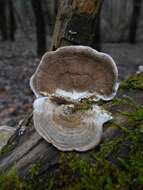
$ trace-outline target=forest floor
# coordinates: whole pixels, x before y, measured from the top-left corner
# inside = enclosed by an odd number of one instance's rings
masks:
[[[25,39],[21,36],[17,36],[16,42],[0,42],[0,125],[17,126],[19,122],[23,119],[25,114],[32,108],[32,104],[34,99],[34,96],[29,86],[29,80],[31,76],[34,72],[36,68],[39,63],[39,59],[36,56],[36,45],[34,40]],[[110,54],[114,59],[118,67],[119,73],[119,80],[122,80],[130,75],[134,73],[138,70],[138,66],[143,65],[143,56],[142,52],[143,48],[143,44],[132,45],[126,44],[117,44],[103,44],[102,51]]]

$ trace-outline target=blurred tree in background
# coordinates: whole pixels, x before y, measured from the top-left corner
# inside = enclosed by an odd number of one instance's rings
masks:
[[[8,0],[8,5],[9,15],[8,13],[9,21],[9,39],[13,41],[15,40],[15,35],[16,27],[16,23],[15,19],[14,10],[13,1],[12,0]]]
[[[133,0],[133,10],[131,20],[129,34],[129,42],[131,43],[135,43],[136,41],[136,34],[138,25],[141,12],[141,1],[143,0]]]
[[[12,0],[0,0],[0,27],[2,38],[2,40],[9,40],[7,39],[14,41],[15,38],[16,24],[14,13],[13,2]]]
[[[2,40],[7,40],[8,36],[7,38],[7,26],[6,11],[6,1],[4,0],[0,0],[0,27],[2,38]]]
[[[37,42],[37,53],[40,57],[46,50],[46,29],[45,24],[43,11],[42,6],[42,1],[40,0],[31,0],[33,11],[35,15],[36,32]]]
[[[37,46],[37,55],[41,56],[44,52],[50,48],[54,26],[58,8],[61,1],[55,0],[0,0],[0,32],[2,41],[9,40],[14,41],[18,34],[20,36],[22,32],[27,39],[36,42]],[[96,49],[100,50],[101,42],[128,42],[133,43],[143,41],[143,32],[142,34],[143,26],[143,16],[142,12],[143,6],[140,0],[119,0],[121,1],[113,0],[106,0],[103,4],[101,12],[94,21],[92,30],[94,31],[93,37],[94,35],[95,39],[91,46]]]

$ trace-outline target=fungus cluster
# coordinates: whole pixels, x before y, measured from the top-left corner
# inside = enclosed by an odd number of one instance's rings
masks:
[[[47,141],[52,144],[60,150],[65,151],[77,150],[78,151],[86,151],[98,145],[101,139],[103,124],[112,119],[111,114],[96,104],[100,99],[105,101],[113,99],[118,88],[117,77],[118,77],[118,73],[116,65],[112,58],[108,54],[100,53],[90,47],[82,46],[66,46],[50,52],[45,53],[34,75],[31,77],[30,84],[32,90],[36,96],[36,99],[34,103],[34,112],[33,110],[34,125],[38,133]],[[85,105],[88,101],[88,106]]]

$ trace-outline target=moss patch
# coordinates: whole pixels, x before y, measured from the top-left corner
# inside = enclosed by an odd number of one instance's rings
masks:
[[[123,115],[127,116],[128,118],[129,124],[132,125],[139,125],[139,127],[142,123],[143,125],[143,106],[136,106],[136,111],[131,113],[126,112],[126,111],[120,113]]]
[[[127,190],[132,189],[143,189],[143,151],[140,145],[141,136],[135,137],[131,136],[126,139],[131,140],[136,144],[133,144],[129,154],[128,158],[125,159],[119,156],[117,158],[119,167],[112,163],[108,159],[108,153],[114,152],[114,154],[119,151],[119,148],[122,144],[122,140],[121,139],[117,142],[117,146],[110,145],[109,147],[102,145],[102,151],[105,150],[100,154],[94,153],[90,156],[95,159],[91,162],[82,159],[76,154],[67,154],[64,158],[62,163],[62,167],[65,166],[61,178],[63,185],[62,189],[69,190],[76,190],[76,189],[80,190],[85,189],[90,190],[94,190],[96,189],[101,190],[105,189],[110,190],[118,190],[123,189]],[[121,143],[119,147],[119,143]]]
[[[121,83],[120,86],[121,89],[138,89],[143,90],[143,74],[138,74],[134,75],[130,77],[126,80]]]
[[[12,144],[9,143],[2,148],[0,152],[0,156],[1,156],[9,152],[14,149],[15,145],[15,142],[11,143]]]
[[[114,139],[108,141],[99,145],[101,146],[87,153],[88,157],[82,158],[82,154],[74,152],[68,153],[61,153],[60,160],[59,159],[60,164],[59,168],[52,176],[48,176],[44,179],[39,175],[40,171],[40,164],[33,164],[29,172],[29,176],[28,179],[21,178],[17,173],[16,169],[12,169],[7,175],[0,176],[0,190],[35,190],[33,189],[42,190],[97,190],[134,190],[134,189],[138,190],[143,189],[143,130],[142,119],[143,107],[137,105],[134,112],[130,113],[120,113],[126,115],[129,119],[129,123],[130,127],[128,128],[125,126],[119,126],[114,123],[110,125],[115,125],[123,131],[123,135]],[[126,146],[125,151],[129,150],[127,156],[121,155],[122,149]],[[129,142],[127,147],[126,143],[124,142]]]
[[[40,178],[39,174],[40,170],[40,165],[38,164],[33,164],[29,172],[29,176],[26,178],[24,178],[20,177],[15,167],[14,167],[5,175],[1,175],[0,178],[0,190],[36,190],[49,190],[53,189],[53,179],[49,176],[47,174],[47,178],[45,179]]]
[[[85,99],[87,98],[83,99],[78,103],[74,104],[74,106],[72,110],[72,112],[84,111],[87,110],[92,109],[94,103],[95,105],[95,102],[91,99],[90,98],[88,99],[89,98]]]
[[[108,142],[102,143],[99,147],[92,151],[88,152],[88,159],[83,159],[79,154],[75,152],[71,153],[62,153],[60,160],[60,173],[56,176],[55,181],[58,183],[55,183],[55,189],[70,190],[104,190],[134,190],[134,189],[138,190],[143,189],[143,136],[143,124],[142,126],[143,119],[142,115],[143,107],[138,105],[133,113],[120,113],[126,115],[129,119],[129,123],[130,127],[128,128],[125,126],[115,126],[123,130],[123,135]],[[60,186],[59,182],[60,180]]]

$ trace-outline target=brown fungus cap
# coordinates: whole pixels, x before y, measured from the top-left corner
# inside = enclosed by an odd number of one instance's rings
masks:
[[[94,95],[99,97],[104,100],[109,100],[113,98],[116,93],[117,87],[117,81],[118,73],[116,65],[113,60],[109,55],[102,53],[98,52],[90,47],[84,46],[65,46],[67,47],[62,47],[56,50],[57,51],[52,51],[45,53],[41,60],[40,64],[35,73],[32,77],[30,83],[31,87],[33,91],[37,97],[45,95],[51,95],[56,94],[57,88],[66,92],[71,92],[76,91],[74,92],[81,93],[86,92],[92,96]]]

